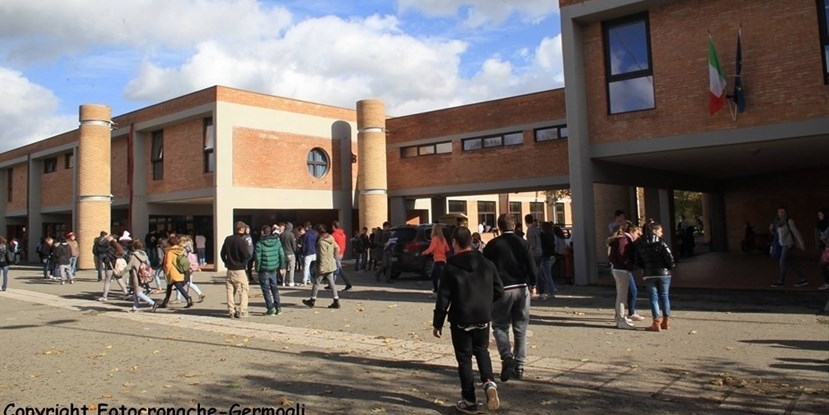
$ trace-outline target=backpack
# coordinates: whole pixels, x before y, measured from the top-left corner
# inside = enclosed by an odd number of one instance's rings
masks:
[[[108,253],[109,247],[109,243],[106,237],[104,236],[100,236],[102,237],[97,238],[95,242],[96,254],[100,256],[106,255]]]
[[[117,279],[121,279],[119,278],[123,277],[123,273],[127,266],[127,263],[125,259],[121,257],[117,258],[113,266],[113,274],[116,278]]]
[[[200,270],[200,267],[198,258],[196,254],[192,252],[191,252],[187,254],[188,263],[189,261],[188,270],[191,272],[195,272]]]
[[[136,258],[140,260],[140,264],[137,270],[137,274],[138,280],[140,285],[148,284],[154,280],[154,277],[152,268],[148,262],[142,261],[136,255]]]
[[[189,271],[190,267],[190,262],[186,253],[181,254],[176,256],[175,260],[173,265],[177,271],[184,275]]]

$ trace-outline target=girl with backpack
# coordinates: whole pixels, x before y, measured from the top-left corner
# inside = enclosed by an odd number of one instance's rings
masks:
[[[165,297],[161,304],[157,307],[162,308],[166,308],[172,292],[173,286],[184,297],[187,302],[186,308],[191,308],[193,305],[193,300],[185,290],[183,285],[185,281],[185,270],[180,270],[177,264],[180,257],[186,255],[183,248],[179,245],[179,238],[175,235],[171,235],[167,240],[167,246],[162,264],[163,269],[167,277],[167,285]]]
[[[199,303],[203,302],[206,297],[197,285],[193,281],[194,273],[200,270],[198,257],[195,252],[193,241],[190,237],[185,235],[181,237],[180,242],[188,259],[188,268],[185,272],[185,286],[188,292],[191,290],[199,296]],[[176,296],[176,301],[180,301],[181,296],[177,291]]]
[[[126,286],[122,281],[120,272],[124,268],[117,269],[115,265],[121,263],[117,260],[121,259],[125,263],[126,259],[124,257],[125,251],[116,239],[109,239],[109,245],[107,253],[105,257],[105,261],[102,261],[101,267],[104,272],[103,280],[104,284],[102,296],[98,298],[98,301],[107,302],[112,279],[115,278],[122,290],[125,297],[129,296]],[[119,271],[117,274],[115,270]]]
[[[122,271],[122,275],[127,276],[129,284],[133,292],[133,303],[132,312],[137,312],[139,307],[139,300],[151,305],[151,311],[155,312],[159,305],[159,303],[153,300],[142,291],[142,285],[150,280],[141,281],[141,277],[142,273],[147,274],[151,279],[152,273],[147,254],[143,249],[145,244],[139,239],[133,239],[131,246],[131,253],[125,269]]]

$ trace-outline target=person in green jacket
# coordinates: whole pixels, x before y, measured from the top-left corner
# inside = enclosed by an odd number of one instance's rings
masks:
[[[281,313],[281,309],[277,275],[284,276],[286,264],[286,256],[281,242],[277,235],[273,233],[273,228],[269,225],[264,225],[261,229],[261,237],[255,246],[255,268],[265,301],[267,310],[265,315],[277,315]]]

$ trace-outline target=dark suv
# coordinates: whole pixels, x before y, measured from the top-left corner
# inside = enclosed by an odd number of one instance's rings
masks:
[[[405,225],[392,228],[388,246],[390,253],[390,265],[388,269],[391,279],[397,279],[403,271],[417,273],[422,279],[429,279],[432,268],[432,256],[421,254],[430,246],[432,228],[434,224],[423,224],[419,225]],[[444,234],[447,241],[451,240],[452,225],[444,224]]]

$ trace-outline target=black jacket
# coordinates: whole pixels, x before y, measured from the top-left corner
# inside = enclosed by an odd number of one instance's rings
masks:
[[[237,233],[229,236],[225,239],[220,252],[220,256],[226,267],[230,270],[242,270],[246,269],[246,265],[251,255],[248,249],[248,242],[241,234]]]
[[[447,315],[450,322],[456,326],[463,326],[488,323],[491,319],[492,304],[503,295],[503,286],[497,270],[493,264],[475,250],[460,253],[448,259],[440,279],[432,327],[441,328]]]
[[[672,254],[667,244],[660,238],[654,235],[641,236],[636,242],[635,261],[637,266],[643,269],[643,276],[670,276],[670,270],[674,268],[675,264]]]
[[[504,287],[511,288],[522,285],[535,286],[537,281],[538,271],[527,241],[513,232],[506,232],[491,240],[484,248],[483,255],[495,264]]]

